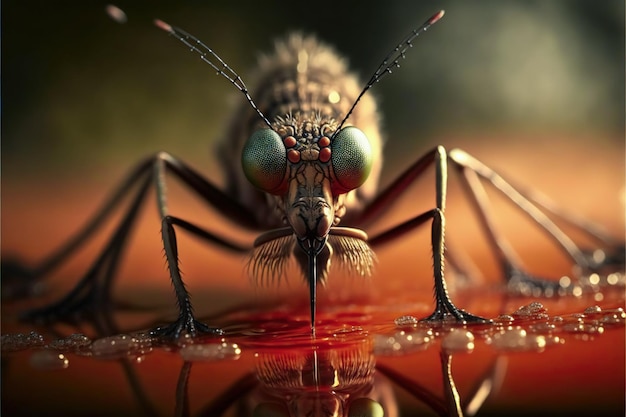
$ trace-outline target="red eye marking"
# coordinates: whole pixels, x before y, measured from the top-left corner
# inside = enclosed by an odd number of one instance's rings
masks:
[[[329,161],[331,156],[331,149],[327,147],[323,148],[322,148],[319,153],[319,160],[324,163]]]
[[[300,160],[300,152],[297,151],[293,149],[292,149],[288,151],[287,156],[290,162],[295,163],[299,162]]]
[[[330,145],[330,139],[326,136],[322,136],[318,141],[318,145],[321,147],[326,147]]]
[[[295,146],[297,142],[295,138],[292,136],[288,136],[283,139],[283,141],[284,145],[288,148],[294,147]]]

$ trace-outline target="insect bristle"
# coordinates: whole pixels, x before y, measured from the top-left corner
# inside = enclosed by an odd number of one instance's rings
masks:
[[[364,240],[347,236],[337,235],[329,235],[329,243],[334,250],[334,254],[339,261],[339,264],[351,275],[355,275],[364,277],[368,277],[372,275],[373,269],[376,262],[376,257],[374,252]]]
[[[288,235],[273,239],[254,247],[251,253],[247,266],[248,273],[253,281],[258,285],[266,285],[273,284],[276,280],[278,283],[284,275],[286,266],[291,257],[295,243],[295,239],[293,235]]]

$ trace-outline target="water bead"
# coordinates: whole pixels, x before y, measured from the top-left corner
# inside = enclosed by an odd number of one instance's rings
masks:
[[[66,358],[64,354],[53,350],[47,349],[42,349],[44,350],[39,350],[33,353],[30,358],[30,364],[34,369],[47,371],[54,370],[60,370],[68,368],[69,364],[69,360]]]
[[[22,333],[12,334],[8,334],[2,335],[1,340],[1,347],[2,351],[16,351],[39,347],[44,346],[44,339],[42,335],[34,331],[27,334]]]
[[[425,349],[434,339],[434,335],[432,330],[417,329],[417,330],[406,331],[402,330],[390,336],[388,335],[374,335],[374,353],[382,355],[404,354],[413,351]]]
[[[456,351],[454,352],[464,351],[468,352],[473,350],[475,345],[474,344],[475,337],[471,332],[461,328],[454,328],[446,335],[445,335],[442,341],[442,347],[449,351]]]
[[[514,317],[510,315],[502,314],[503,315],[499,315],[494,321],[500,324],[509,324],[513,322],[514,321]]]
[[[137,355],[142,355],[152,350],[151,341],[150,337],[139,335],[130,336],[130,335],[122,334],[103,338],[94,341],[91,346],[92,353],[97,357],[105,359],[113,359]]]
[[[416,317],[412,316],[407,315],[396,318],[394,321],[395,325],[399,327],[413,326],[417,324],[418,324],[419,320]]]
[[[48,345],[50,349],[61,350],[74,350],[89,346],[92,342],[88,337],[82,334],[76,333],[64,338],[54,340]]]
[[[512,314],[512,316],[516,316],[525,318],[540,319],[548,319],[547,310],[542,303],[538,302],[533,302],[521,307]]]
[[[179,353],[184,361],[216,361],[226,359],[236,359],[241,354],[241,350],[237,344],[233,343],[228,343],[223,341],[220,343],[188,344],[180,349]]]
[[[601,313],[602,309],[598,306],[592,306],[590,307],[589,307],[584,310],[584,314],[590,314]]]
[[[493,335],[491,342],[494,347],[499,350],[542,350],[547,344],[545,336],[541,335],[528,335],[526,331],[519,327],[505,330]]]

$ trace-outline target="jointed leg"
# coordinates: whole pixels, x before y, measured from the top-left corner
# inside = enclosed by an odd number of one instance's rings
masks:
[[[71,256],[75,252],[91,237],[97,232],[104,222],[121,203],[126,196],[132,191],[139,181],[149,178],[149,169],[152,163],[152,158],[138,165],[122,183],[122,184],[82,230],[74,236],[70,240],[49,256],[36,267],[27,267],[20,262],[12,259],[2,259],[2,275],[3,289],[14,281],[23,287],[17,297],[31,294],[27,287],[34,287],[36,283],[45,277]],[[88,280],[86,276],[83,281]]]
[[[145,176],[143,182],[128,211],[103,251],[86,274],[70,292],[58,301],[44,307],[26,312],[22,317],[28,320],[49,323],[56,321],[66,321],[73,322],[77,320],[81,314],[87,314],[93,320],[97,330],[103,334],[110,334],[116,332],[115,325],[110,321],[106,312],[110,305],[109,297],[111,284],[119,261],[119,257],[126,242],[127,237],[132,227],[139,208],[151,183],[149,176]],[[87,228],[95,231],[94,224],[101,222],[106,211],[102,210]],[[49,265],[64,260],[63,252],[58,252],[54,261],[47,264]],[[83,232],[74,240],[75,243],[85,239],[89,236]],[[69,244],[65,248],[71,248],[75,245]]]
[[[415,163],[412,168],[421,172],[431,163],[435,163],[436,179],[436,208],[420,215],[370,239],[369,242],[372,248],[394,239],[432,219],[431,234],[431,243],[433,254],[434,290],[436,307],[433,313],[423,320],[430,321],[442,321],[450,318],[465,322],[486,322],[483,318],[467,313],[457,308],[451,301],[448,293],[444,276],[444,255],[445,245],[444,241],[445,231],[445,217],[444,213],[446,201],[447,185],[447,156],[444,147],[438,147]],[[416,177],[410,169],[408,176]],[[401,177],[395,184],[403,182]]]
[[[584,273],[599,271],[608,268],[624,268],[624,244],[617,242],[597,227],[582,219],[564,213],[548,200],[529,193],[523,194],[492,170],[463,151],[456,149],[449,152],[449,158],[462,175],[462,181],[469,193],[491,245],[498,257],[505,277],[511,289],[525,293],[540,295],[547,295],[568,292],[558,282],[534,277],[524,271],[522,262],[507,241],[499,235],[493,222],[487,195],[478,176],[486,179],[520,209],[534,220],[563,250]],[[408,187],[431,163],[435,162],[437,171],[437,207],[441,212],[432,211],[425,213],[371,239],[369,243],[373,246],[381,245],[413,229],[429,218],[433,218],[433,250],[437,264],[438,245],[437,234],[441,232],[441,243],[443,243],[446,175],[445,152],[442,148],[436,148],[411,166],[370,204],[355,221],[368,223],[391,207],[398,196],[402,194]],[[596,256],[599,251],[583,250],[548,217],[547,213],[557,220],[575,227],[599,242],[602,256]],[[445,280],[437,277],[437,267],[435,267],[436,296],[439,304],[445,305]],[[439,316],[436,310],[434,316]]]
[[[80,315],[96,316],[108,302],[109,292],[122,251],[150,185],[154,183],[157,191],[158,208],[162,218],[162,233],[165,252],[180,311],[179,319],[173,325],[159,329],[155,333],[177,337],[184,331],[194,334],[198,332],[214,332],[218,331],[194,321],[188,293],[184,287],[178,266],[178,249],[173,225],[176,225],[206,240],[233,251],[240,252],[248,251],[248,247],[237,244],[168,214],[165,187],[165,175],[168,171],[173,173],[186,185],[196,192],[221,213],[226,214],[236,222],[245,227],[256,227],[255,219],[248,210],[223,193],[184,164],[168,154],[160,153],[146,160],[138,166],[85,228],[38,268],[30,271],[23,267],[14,266],[9,270],[14,273],[27,274],[37,279],[46,274],[67,259],[91,237],[120,205],[128,193],[139,183],[141,184],[128,210],[100,255],[86,274],[71,292],[58,302],[43,308],[27,313],[26,318],[45,322],[62,321],[73,321]],[[102,331],[108,333],[114,331],[111,322],[106,326],[99,326]]]
[[[560,287],[558,282],[537,278],[525,272],[522,263],[508,243],[498,233],[491,219],[493,215],[490,210],[489,199],[479,178],[483,177],[501,192],[522,211],[534,220],[536,224],[546,232],[583,273],[598,271],[606,266],[617,266],[623,268],[623,244],[618,244],[599,229],[582,219],[566,215],[545,198],[540,203],[531,197],[527,197],[482,163],[461,150],[450,150],[450,157],[462,175],[463,183],[471,198],[486,232],[488,239],[499,259],[511,289],[525,293],[552,295],[556,293],[563,293],[567,290]],[[604,259],[596,260],[591,255],[592,251],[585,252],[544,213],[549,212],[556,218],[577,228],[601,243],[608,252]]]

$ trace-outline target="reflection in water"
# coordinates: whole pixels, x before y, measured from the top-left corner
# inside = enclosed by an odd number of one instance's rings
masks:
[[[603,308],[594,305],[574,314],[552,315],[542,303],[533,301],[507,314],[500,315],[490,324],[465,326],[454,323],[433,326],[403,318],[395,326],[378,323],[359,323],[358,316],[350,323],[341,324],[333,320],[322,321],[315,338],[299,330],[308,323],[289,311],[273,313],[271,322],[251,311],[247,325],[235,324],[232,316],[222,318],[227,336],[220,338],[182,339],[176,344],[154,338],[143,332],[89,338],[77,332],[66,337],[53,332],[52,340],[38,332],[2,335],[3,362],[10,363],[12,352],[30,352],[30,367],[45,371],[71,368],[75,358],[86,357],[96,361],[108,360],[119,363],[131,390],[144,415],[163,415],[163,411],[154,403],[153,384],[140,377],[142,365],[159,352],[166,352],[181,361],[175,392],[174,416],[218,416],[222,415],[257,416],[402,416],[396,393],[406,392],[437,416],[474,416],[489,398],[497,394],[505,378],[511,352],[541,352],[548,348],[563,349],[567,339],[591,340],[612,329],[623,329],[626,317],[623,308]],[[251,364],[234,382],[214,392],[203,392],[200,398],[193,384],[206,384],[206,379],[220,378],[219,374],[205,372],[202,364],[224,364],[236,370],[238,361],[246,359]],[[439,352],[439,376],[430,375],[427,385],[417,379],[414,367],[400,368],[388,365],[386,358],[410,361],[431,351]],[[454,359],[475,352],[491,354],[481,360],[482,372],[459,386],[455,379],[456,372],[466,373],[467,364],[457,370]],[[623,305],[622,291],[604,294]],[[237,322],[243,317],[240,311],[236,316]],[[190,378],[196,371],[201,378]]]

